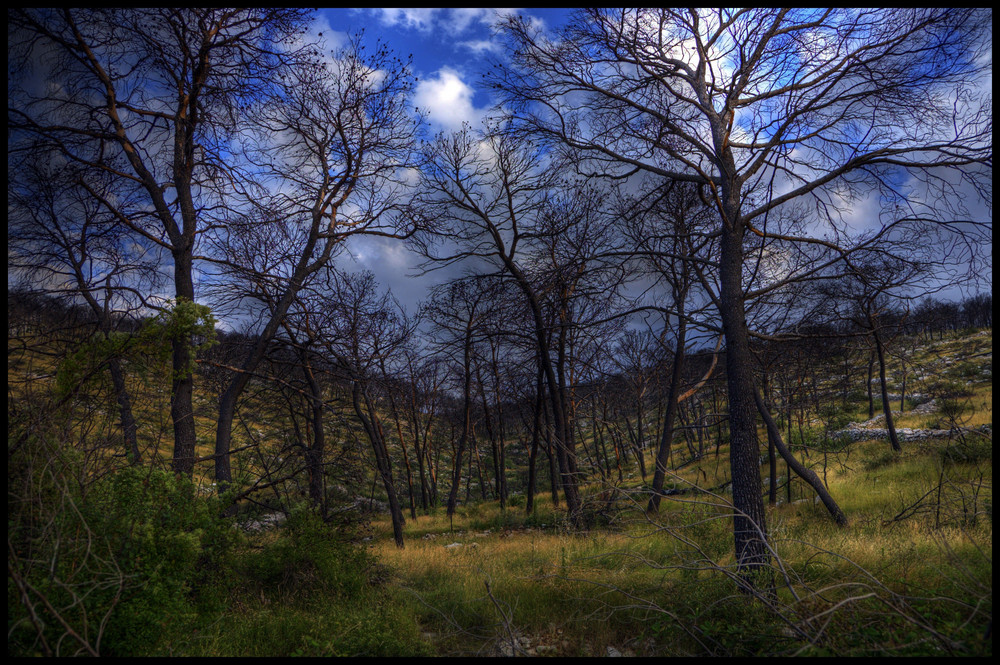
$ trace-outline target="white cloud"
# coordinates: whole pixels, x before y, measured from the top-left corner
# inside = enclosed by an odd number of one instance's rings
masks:
[[[347,45],[349,41],[348,33],[341,31],[334,30],[329,21],[329,17],[323,14],[319,14],[314,22],[310,23],[309,32],[310,36],[317,41],[322,42],[326,50],[335,50],[343,47]]]
[[[372,10],[383,24],[389,26],[400,26],[421,31],[428,31],[432,28],[435,14],[444,10],[437,8],[381,8]]]
[[[479,8],[381,8],[371,10],[383,25],[393,27],[397,26],[424,32],[436,31],[453,36],[457,36],[474,27],[482,25],[490,26],[501,16],[514,11],[509,9]]]
[[[467,122],[474,126],[478,125],[485,113],[485,109],[477,109],[473,103],[474,90],[463,81],[459,72],[449,67],[442,67],[433,78],[422,80],[418,83],[415,94],[415,103],[423,111],[428,112],[428,120],[439,129],[450,130],[459,130],[463,122]]]
[[[467,49],[476,55],[482,55],[487,53],[491,53],[495,55],[500,55],[503,51],[503,47],[500,43],[486,39],[482,40],[469,40],[456,43],[458,47]]]
[[[451,9],[447,18],[443,21],[453,34],[459,34],[467,29],[472,25],[477,23],[487,26],[491,26],[495,23],[497,19],[514,11],[510,9],[478,8],[465,8],[461,9]]]

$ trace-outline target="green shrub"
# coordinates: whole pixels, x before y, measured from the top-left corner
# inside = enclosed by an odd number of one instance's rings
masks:
[[[304,656],[409,656],[430,655],[430,648],[421,636],[416,614],[399,592],[375,580],[385,572],[366,549],[348,541],[342,533],[305,507],[295,508],[281,528],[261,536],[263,543],[244,553],[234,567],[237,584],[229,591],[234,611],[226,612],[204,644],[193,649],[188,655],[271,657]]]
[[[957,423],[965,415],[973,411],[972,405],[967,401],[956,399],[941,399],[938,411],[944,419],[949,423],[953,422]]]
[[[235,534],[220,521],[217,501],[196,496],[191,480],[168,472],[135,467],[108,474],[87,487],[67,479],[72,478],[78,462],[73,455],[54,453],[64,465],[55,474],[35,474],[32,489],[42,501],[16,506],[8,512],[8,535],[16,555],[9,557],[8,627],[8,655],[25,655],[47,651],[55,655],[98,653],[102,655],[148,655],[168,653],[188,638],[206,601],[212,598],[211,589]],[[9,482],[23,484],[28,479],[18,470]]]
[[[992,440],[974,434],[963,438],[952,441],[949,445],[939,450],[942,460],[958,463],[975,463],[991,461],[992,457]]]
[[[522,494],[511,494],[507,499],[507,506],[511,508],[524,508],[526,504],[526,496]]]
[[[198,612],[195,590],[205,590],[216,582],[215,576],[233,539],[233,532],[220,520],[217,500],[197,496],[191,479],[163,470],[129,468],[108,477],[96,485],[85,500],[83,514],[91,529],[102,536],[122,571],[132,582],[119,599],[108,624],[103,642],[107,652],[116,655],[148,655],[162,652],[162,648],[194,628]]]
[[[244,560],[244,576],[258,585],[259,591],[273,597],[290,595],[301,598],[320,593],[350,597],[359,594],[367,584],[369,574],[374,570],[375,562],[367,551],[348,542],[315,513],[303,508],[294,510],[284,525],[278,538],[259,551],[249,554]]]
[[[964,381],[960,381],[945,379],[941,379],[933,382],[928,386],[928,392],[938,398],[949,399],[968,397],[974,394],[973,389]]]

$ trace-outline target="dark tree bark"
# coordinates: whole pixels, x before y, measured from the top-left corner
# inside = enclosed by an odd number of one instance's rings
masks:
[[[171,255],[174,300],[195,302],[194,273],[195,243],[209,224],[202,209],[211,198],[235,193],[219,190],[220,183],[246,184],[226,160],[237,132],[235,108],[260,94],[278,67],[267,44],[296,32],[304,24],[303,10],[123,8],[94,9],[22,9],[10,15],[15,57],[32,58],[39,40],[51,46],[51,58],[36,61],[54,69],[43,74],[60,80],[59,94],[41,98],[33,88],[11,88],[11,127],[46,139],[70,160],[144,190],[145,200],[99,197],[103,204],[139,241],[156,244]],[[188,339],[172,339],[171,415],[174,432],[173,469],[185,475],[193,474],[196,441],[193,408],[192,353]],[[286,58],[295,58],[295,51],[288,50]]]

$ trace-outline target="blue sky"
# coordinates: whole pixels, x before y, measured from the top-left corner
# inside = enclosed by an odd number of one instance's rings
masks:
[[[331,47],[346,43],[349,35],[364,29],[363,41],[370,49],[381,39],[403,58],[412,54],[412,67],[418,80],[413,103],[425,113],[427,136],[442,131],[459,130],[465,121],[477,128],[493,103],[487,91],[480,86],[481,76],[493,58],[503,55],[499,43],[490,26],[501,16],[514,12],[527,16],[549,29],[557,28],[566,21],[571,9],[501,9],[421,8],[345,9],[320,9],[315,27]],[[383,288],[390,288],[395,297],[411,312],[415,311],[417,302],[425,298],[429,285],[446,280],[454,271],[436,273],[418,278],[413,276],[419,259],[397,240],[374,237],[356,238],[347,246],[355,261],[345,256],[338,265],[346,270],[367,269],[372,271]]]
[[[501,43],[491,28],[495,21],[506,14],[517,13],[530,18],[548,30],[556,30],[566,22],[573,9],[409,8],[320,9],[315,27],[333,47],[345,43],[349,35],[364,29],[364,42],[371,47],[380,39],[402,56],[412,55],[413,70],[418,80],[413,102],[425,113],[427,134],[460,129],[464,121],[477,128],[493,104],[488,91],[481,87],[482,74],[495,58],[504,58]],[[411,277],[419,261],[399,240],[372,238],[353,238],[349,246],[357,269],[371,269],[382,286],[391,289],[394,295],[412,311],[431,283],[442,281],[454,273],[440,273],[418,278]],[[877,217],[876,200],[843,201],[846,216],[861,226]],[[352,269],[351,260],[346,257],[340,262],[341,268]]]
[[[429,130],[436,131],[460,128],[462,121],[477,124],[492,103],[487,92],[481,89],[479,82],[490,57],[500,55],[500,43],[492,33],[491,26],[498,18],[511,13],[526,15],[550,28],[556,27],[565,21],[571,10],[563,9],[421,8],[347,9],[322,9],[319,13],[318,30],[338,41],[361,29],[365,30],[364,41],[370,45],[380,38],[401,56],[412,55],[413,69],[419,80],[415,93],[415,104],[428,113]]]

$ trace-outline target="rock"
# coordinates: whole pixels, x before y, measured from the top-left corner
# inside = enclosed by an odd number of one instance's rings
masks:
[[[606,649],[606,657],[621,657],[624,655],[614,647],[609,645]]]
[[[255,532],[269,529],[284,523],[287,516],[283,513],[268,513],[260,516],[258,519],[247,522],[244,528],[247,532]]]
[[[852,422],[847,428],[833,433],[834,438],[844,438],[853,441],[859,441],[873,439],[888,439],[888,430],[881,428],[864,428]],[[896,433],[899,441],[914,441],[940,437],[947,437],[952,434],[951,430],[922,429],[906,428],[897,428]]]
[[[444,546],[445,549],[453,549],[462,547],[462,543],[456,542],[452,543]]]

